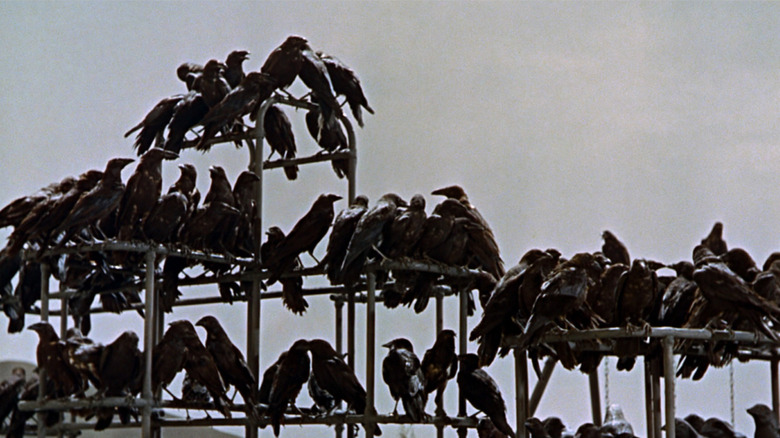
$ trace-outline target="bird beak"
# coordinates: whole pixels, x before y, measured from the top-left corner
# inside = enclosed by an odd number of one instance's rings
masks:
[[[392,341],[382,345],[382,347],[387,348],[391,348],[392,346]]]

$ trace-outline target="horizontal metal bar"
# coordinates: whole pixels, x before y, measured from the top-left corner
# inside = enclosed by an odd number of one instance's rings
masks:
[[[98,243],[71,245],[49,249],[43,253],[43,256],[89,252],[114,251],[143,252],[154,251],[157,255],[176,256],[193,260],[227,264],[250,265],[256,262],[251,258],[234,257],[222,254],[210,253],[180,247],[159,245],[146,242],[134,242],[111,240]],[[23,251],[23,258],[37,258],[37,251],[27,250]]]
[[[331,153],[322,152],[309,156],[290,159],[280,159],[272,161],[265,161],[263,165],[264,169],[282,168],[283,167],[302,164],[340,160],[345,160],[349,159],[350,155],[349,151],[345,150],[341,152],[329,152]]]
[[[469,277],[482,274],[479,270],[468,269],[463,267],[451,266],[445,265],[438,263],[407,259],[405,260],[396,260],[384,259],[378,263],[373,263],[366,265],[366,270],[402,270],[427,272],[456,277]]]
[[[763,344],[780,346],[780,343],[773,341],[763,335],[741,331],[698,329],[688,329],[669,327],[649,327],[640,331],[619,327],[584,330],[556,330],[548,333],[541,337],[541,342],[582,341],[604,339],[631,338],[661,338],[671,336],[680,339],[725,341],[734,341],[755,344]],[[507,345],[511,346],[519,340],[520,336],[507,339]]]

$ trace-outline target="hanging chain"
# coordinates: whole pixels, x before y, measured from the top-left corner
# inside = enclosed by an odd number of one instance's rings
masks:
[[[609,357],[605,355],[604,360],[604,396],[605,408],[609,407],[610,403],[609,386]]]
[[[731,423],[735,428],[735,389],[734,368],[734,364],[732,360],[729,364],[729,373],[730,395],[730,415]]]

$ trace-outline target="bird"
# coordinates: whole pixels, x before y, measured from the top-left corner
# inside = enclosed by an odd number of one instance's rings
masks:
[[[310,135],[324,151],[332,153],[349,149],[349,145],[348,140],[340,123],[334,119],[326,120],[323,115],[319,107],[313,106],[307,112],[305,116],[305,122]],[[349,174],[349,160],[340,158],[331,160],[332,167],[338,178],[342,179]]]
[[[477,425],[478,438],[506,438],[507,435],[495,427],[493,423],[490,419],[486,417],[481,417]]]
[[[299,276],[291,276],[287,278],[280,278],[279,281],[282,286],[282,304],[295,314],[302,315],[308,307],[308,303],[303,295],[303,279]],[[261,260],[272,260],[275,256],[276,249],[285,238],[285,234],[279,227],[273,226],[268,229],[266,233],[267,238],[261,247]],[[301,270],[303,266],[297,256],[287,270],[291,272]]]
[[[702,438],[702,435],[690,424],[686,420],[679,418],[675,418],[675,438]]]
[[[211,396],[215,406],[226,418],[231,418],[231,413],[230,409],[232,402],[226,397],[224,384],[220,376],[219,371],[214,359],[200,340],[194,327],[190,321],[184,320],[178,320],[170,324],[180,326],[179,332],[185,347],[186,351],[183,367],[195,381],[205,386]]]
[[[327,68],[323,62],[309,45],[306,42],[301,48],[301,57],[302,61],[298,76],[306,86],[310,88],[312,92],[311,99],[318,105],[326,123],[332,123],[339,118],[343,116],[340,105],[337,101],[330,83],[330,79]]]
[[[397,408],[398,400],[402,401],[406,415],[414,422],[419,422],[426,417],[424,410],[427,399],[425,376],[418,358],[414,353],[412,344],[407,338],[395,338],[382,346],[390,349],[382,362],[382,376],[384,381],[389,387],[391,396],[396,402],[393,412],[394,417],[398,415]]]
[[[58,182],[53,183],[40,189],[35,194],[20,197],[15,199],[0,209],[0,228],[11,226],[16,229],[27,217],[34,209],[39,208],[41,204],[49,202],[68,192],[76,183],[76,178],[69,176]]]
[[[270,77],[275,88],[284,89],[291,85],[299,73],[303,62],[301,51],[307,46],[307,40],[299,36],[293,35],[286,38],[284,42],[270,53],[261,67],[260,72],[265,74]]]
[[[207,106],[211,108],[215,106],[225,98],[231,88],[221,73],[226,69],[225,65],[215,59],[210,59],[204,66],[199,85],[199,90]]]
[[[124,135],[125,139],[134,132],[139,131],[137,135],[133,146],[138,156],[140,156],[147,152],[156,142],[162,145],[164,131],[173,116],[176,105],[184,98],[184,94],[179,94],[161,99],[147,114],[142,121],[127,131]]]
[[[237,223],[234,227],[235,235],[233,238],[234,242],[230,245],[231,252],[251,257],[258,252],[257,231],[255,228],[257,219],[260,213],[257,203],[256,192],[259,188],[260,177],[252,171],[242,171],[237,178],[232,191],[236,207],[240,213]]]
[[[564,431],[566,431],[566,427],[560,418],[555,416],[551,416],[546,418],[542,421],[544,428],[548,434],[552,438],[560,438],[564,435]]]
[[[152,148],[142,155],[136,168],[128,179],[124,193],[118,207],[117,216],[117,225],[119,229],[118,239],[128,241],[134,239],[137,232],[141,231],[141,224],[156,204],[162,190],[162,159],[176,159],[177,154],[158,148]]]
[[[346,401],[348,408],[361,415],[366,411],[366,391],[355,375],[353,370],[346,364],[341,356],[335,351],[330,343],[322,339],[314,339],[309,341],[309,350],[311,354],[311,370],[321,389],[329,393],[338,401]],[[374,435],[381,436],[381,430],[378,425],[374,425]]]
[[[287,355],[287,351],[285,349],[280,355],[277,360],[264,371],[262,380],[256,398],[257,402],[267,405],[269,404],[271,388],[272,388],[274,377],[279,366],[283,362]]]
[[[328,241],[326,252],[320,263],[332,285],[340,284],[341,280],[341,270],[344,258],[350,241],[358,222],[368,209],[369,200],[367,196],[363,195],[358,195],[348,207],[340,211],[335,217]]]
[[[457,377],[457,381],[461,394],[474,408],[486,414],[497,428],[508,436],[515,438],[515,433],[509,425],[506,418],[506,405],[496,382],[483,370],[479,366],[479,358],[475,353],[459,354],[459,369]]]
[[[60,396],[67,396],[82,393],[84,389],[84,383],[79,375],[69,364],[65,355],[65,344],[61,341],[51,325],[47,322],[42,321],[31,325],[27,328],[38,333],[39,341],[36,350],[37,365],[39,369],[44,371],[47,379],[52,380],[56,393]]]
[[[602,234],[604,241],[602,248],[602,253],[613,263],[621,263],[627,266],[631,264],[628,250],[625,246],[613,233],[606,229]]]
[[[370,114],[374,114],[374,110],[369,105],[363,91],[359,80],[354,71],[338,59],[330,55],[318,51],[317,54],[327,68],[333,89],[336,94],[344,95],[354,117],[360,127],[364,126],[361,107],[366,109]]]
[[[407,202],[395,193],[387,193],[382,196],[373,207],[366,211],[358,221],[354,231],[350,239],[341,269],[342,276],[341,280],[346,285],[351,285],[356,282],[371,249],[379,245],[385,225],[392,221],[399,207],[407,206]]]
[[[538,418],[534,417],[530,417],[525,420],[524,425],[526,429],[530,432],[530,438],[552,438],[548,432],[544,426],[543,422]]]
[[[388,228],[379,251],[389,258],[394,259],[402,257],[411,257],[413,251],[422,235],[423,230],[423,226],[427,216],[425,210],[425,198],[420,194],[416,194],[410,199],[408,207],[400,211],[393,219]]]
[[[66,243],[70,237],[89,225],[93,225],[116,209],[121,201],[125,188],[121,178],[122,169],[135,160],[128,158],[114,158],[108,161],[101,180],[91,190],[80,197],[68,214],[52,233],[54,235],[64,232],[64,236],[60,241],[60,245]]]
[[[318,243],[326,236],[335,216],[333,204],[342,197],[335,194],[320,194],[305,215],[299,219],[290,231],[285,236],[276,248],[271,259],[263,261],[271,274],[269,285],[280,278],[282,274],[290,269],[295,261],[301,253],[306,252],[313,256],[313,252]]]
[[[708,248],[714,255],[719,256],[725,254],[728,250],[728,246],[723,238],[723,224],[720,222],[715,222],[710,232],[701,242],[701,244]]]
[[[199,124],[206,114],[210,112],[210,108],[206,103],[201,93],[195,90],[191,90],[175,105],[172,116],[168,124],[168,133],[162,148],[179,154],[184,144],[185,136],[190,129]]]
[[[780,437],[780,432],[778,429],[778,422],[777,417],[770,407],[764,404],[758,403],[747,409],[748,414],[750,414],[754,421],[755,427],[754,438],[776,438]]]
[[[736,431],[731,424],[716,417],[709,417],[703,424],[700,431],[701,435],[711,438],[744,438],[746,436]]]
[[[243,50],[233,50],[227,57],[224,63],[226,68],[223,73],[224,77],[231,89],[239,85],[242,80],[244,79],[245,75],[243,68],[243,64],[249,57],[250,52]]]
[[[629,270],[620,277],[616,292],[616,321],[618,325],[631,328],[635,327],[648,326],[657,319],[657,314],[661,305],[662,296],[659,294],[657,274],[648,267],[648,263],[642,259],[634,259]],[[615,348],[619,357],[617,365],[618,370],[632,370],[636,356],[639,352],[641,339],[635,338],[616,340]]]
[[[295,158],[297,150],[292,126],[288,118],[278,105],[271,105],[266,111],[264,118],[263,126],[265,131],[265,138],[272,150],[271,156],[275,151],[279,155],[281,159],[289,160]],[[285,165],[283,169],[288,180],[296,180],[299,169],[297,165]]]
[[[166,388],[183,368],[186,360],[187,350],[184,341],[184,334],[185,328],[184,324],[180,324],[171,323],[159,342],[155,345],[152,351],[152,389],[155,393],[159,392],[161,388]]]
[[[449,380],[455,377],[458,369],[458,360],[455,345],[455,331],[448,329],[443,329],[438,333],[433,346],[425,351],[421,364],[421,368],[425,378],[425,391],[428,395],[436,390],[435,402],[437,409],[437,413],[444,415],[443,393]]]
[[[275,372],[269,396],[269,406],[268,411],[275,436],[279,435],[280,424],[289,403],[295,405],[296,398],[309,377],[311,366],[311,362],[308,355],[308,341],[304,339],[299,339],[287,350],[287,354],[281,362]]]
[[[321,415],[327,415],[334,410],[337,404],[335,398],[328,392],[321,388],[313,374],[311,374],[307,383],[307,392],[314,403],[311,410]]]
[[[213,315],[208,315],[199,319],[195,325],[203,327],[207,333],[205,344],[206,348],[213,358],[222,379],[226,386],[233,385],[241,395],[247,407],[247,414],[259,418],[259,414],[255,410],[256,399],[254,394],[257,389],[257,380],[247,364],[241,351],[230,339],[219,321]]]
[[[143,357],[141,352],[138,348],[138,335],[132,331],[124,331],[115,340],[103,348],[97,371],[102,386],[99,391],[106,397],[118,397],[133,394],[132,384],[139,382],[143,372]],[[104,430],[112,423],[114,408],[99,409],[95,430]],[[130,421],[131,409],[126,407],[116,408],[120,415],[120,420],[124,425]],[[141,385],[137,385],[139,390]]]
[[[21,394],[24,389],[26,382],[26,373],[23,367],[14,367],[11,371],[11,375],[0,382],[0,424],[4,423],[6,418],[16,409]]]

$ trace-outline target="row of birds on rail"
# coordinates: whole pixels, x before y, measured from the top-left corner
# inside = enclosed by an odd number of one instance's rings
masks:
[[[293,412],[301,412],[295,401],[305,384],[314,403],[310,415],[332,415],[343,400],[348,410],[362,415],[366,410],[367,394],[354,372],[326,339],[298,340],[264,371],[260,385],[248,366],[240,349],[235,346],[218,320],[212,316],[205,316],[195,323],[206,330],[205,343],[201,341],[192,323],[186,320],[173,321],[152,351],[152,391],[158,395],[162,389],[178,400],[167,388],[179,372],[186,371],[181,397],[191,407],[209,405],[229,418],[236,407],[228,394],[231,385],[243,397],[245,414],[260,424],[271,424],[277,437],[289,406]],[[430,418],[425,411],[429,393],[437,392],[435,400],[437,415],[444,415],[443,394],[449,380],[457,376],[460,393],[506,435],[515,436],[506,419],[506,406],[497,384],[478,364],[478,357],[473,354],[456,355],[455,332],[446,328],[439,333],[433,346],[419,360],[409,339],[396,338],[383,345],[388,351],[382,362],[382,377],[396,403],[392,416],[400,417],[397,408],[400,400],[407,420],[418,423]],[[40,335],[36,352],[38,369],[46,372],[47,386],[45,398],[85,398],[90,383],[96,391],[90,398],[137,396],[142,391],[143,373],[143,355],[138,346],[139,338],[133,331],[126,331],[107,345],[97,344],[72,327],[62,340],[48,322],[39,322],[28,327]],[[16,378],[0,388],[0,423],[12,412],[11,430],[23,430],[23,424],[32,414],[16,410],[17,401],[35,399],[37,387]],[[104,408],[77,410],[78,415],[97,417],[95,429],[102,430],[110,426],[116,412],[124,425],[137,413],[130,407]],[[49,414],[52,425],[57,421],[57,415]],[[382,432],[377,426],[373,432],[379,436]]]
[[[362,108],[373,114],[373,110],[368,103],[359,80],[354,71],[335,57],[313,50],[304,37],[290,36],[268,56],[259,71],[245,74],[242,64],[250,57],[247,51],[237,50],[230,53],[224,63],[212,58],[204,64],[184,63],[177,68],[177,75],[187,86],[187,93],[164,98],[156,104],[140,123],[126,133],[125,138],[138,130],[134,146],[140,156],[155,145],[177,154],[184,148],[193,147],[204,152],[209,150],[218,134],[233,140],[239,148],[247,138],[245,116],[254,121],[262,104],[277,91],[289,95],[287,89],[298,77],[310,89],[307,113],[305,119],[309,133],[324,151],[332,152],[348,148],[348,141],[339,121],[343,116],[341,105],[348,104],[355,119],[362,128],[363,124]],[[265,113],[262,126],[271,150],[284,159],[296,158],[297,148],[290,121],[279,105],[271,105]],[[348,173],[348,160],[332,160],[333,169],[340,179]],[[288,165],[283,168],[287,179],[296,180],[299,169],[296,165]],[[196,139],[186,140],[187,133],[199,126],[203,127]],[[344,104],[337,100],[338,96],[345,96]]]
[[[780,340],[780,252],[772,253],[760,268],[745,249],[728,247],[723,237],[723,225],[717,221],[707,236],[693,249],[692,259],[669,264],[643,259],[631,259],[625,246],[609,230],[603,233],[604,242],[600,252],[576,254],[569,259],[562,258],[557,250],[530,249],[499,281],[485,304],[482,318],[470,334],[470,340],[479,342],[480,364],[488,366],[499,352],[503,357],[513,347],[528,351],[538,373],[538,357],[551,355],[569,370],[578,366],[585,373],[593,372],[603,357],[598,345],[611,343],[610,351],[618,356],[618,369],[631,370],[637,355],[644,354],[660,368],[661,347],[659,341],[647,341],[639,337],[587,342],[540,342],[543,336],[553,330],[579,330],[610,327],[621,327],[641,333],[654,326],[700,329],[749,331],[776,343]],[[677,369],[678,377],[700,379],[710,365],[723,366],[733,359],[745,346],[733,341],[704,341],[678,340],[674,348],[682,354]],[[673,268],[675,275],[657,273],[661,268]]]
[[[154,243],[234,257],[255,257],[259,251],[262,265],[269,273],[268,285],[281,282],[284,304],[296,314],[304,314],[308,304],[303,295],[303,280],[284,275],[303,267],[299,255],[312,252],[331,230],[325,255],[318,265],[333,283],[353,286],[360,282],[365,262],[379,258],[432,260],[445,265],[479,267],[485,274],[477,276],[476,287],[487,293],[503,273],[503,265],[493,233],[460,186],[448,186],[432,192],[445,197],[428,216],[424,196],[417,194],[409,202],[394,194],[385,194],[371,207],[366,196],[359,196],[336,216],[333,204],[342,197],[328,193],[316,197],[309,210],[285,233],[279,226],[270,227],[258,251],[258,211],[254,194],[259,178],[249,170],[239,174],[232,186],[223,168],[214,165],[209,169],[211,183],[202,203],[196,186],[197,170],[190,164],[179,164],[181,175],[163,194],[162,163],[171,152],[154,147],[145,152],[125,184],[120,173],[133,159],[111,158],[103,171],[91,170],[48,186],[33,195],[20,197],[0,210],[0,227],[14,227],[0,255],[0,291],[4,298],[4,311],[10,317],[9,332],[19,332],[24,326],[24,315],[40,296],[40,257],[21,260],[24,247],[39,255],[67,244],[113,240]],[[46,260],[53,270],[53,274],[66,288],[81,292],[70,300],[71,313],[84,333],[89,333],[89,308],[97,294],[107,311],[120,311],[140,302],[137,292],[102,293],[140,282],[141,253],[110,251],[93,251],[55,256]],[[424,309],[440,275],[408,272],[395,272],[393,282],[385,281],[385,304],[413,304],[418,313]],[[160,304],[168,312],[181,294],[178,283],[184,270],[196,264],[189,258],[171,255],[163,260]],[[219,282],[219,291],[228,301],[246,292],[247,283]],[[218,276],[236,270],[234,263],[203,262],[203,267]],[[15,290],[11,280],[22,271]]]

